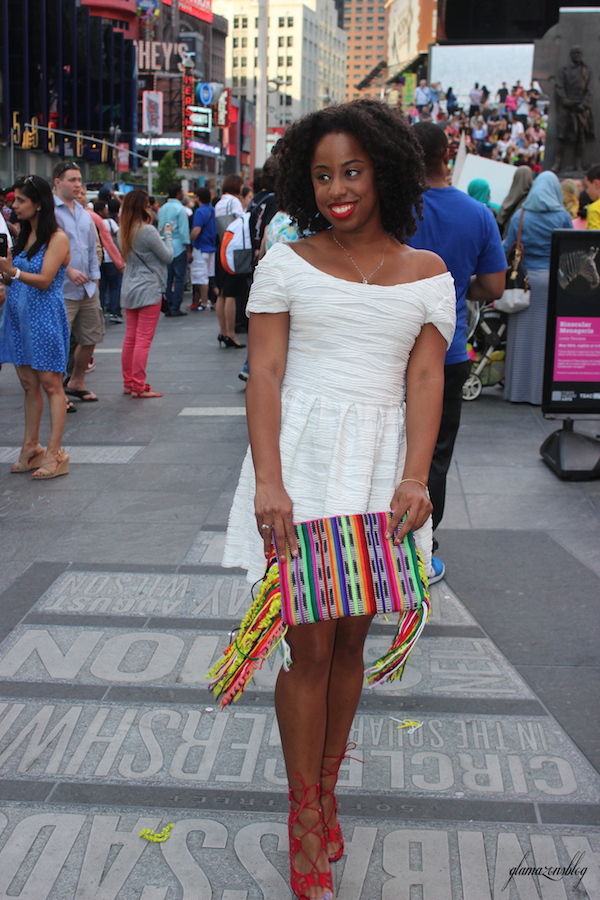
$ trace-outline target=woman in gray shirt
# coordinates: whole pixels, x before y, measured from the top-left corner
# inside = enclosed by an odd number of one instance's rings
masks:
[[[121,290],[121,305],[126,315],[126,331],[122,351],[122,365],[124,384],[124,393],[136,398],[154,398],[163,396],[160,392],[154,391],[146,381],[146,367],[149,351],[160,315],[162,295],[166,282],[168,264],[173,260],[172,241],[172,222],[164,226],[162,239],[155,227],[151,224],[152,220],[148,207],[148,197],[145,191],[135,190],[125,195],[120,218],[120,240],[122,253],[126,263]]]

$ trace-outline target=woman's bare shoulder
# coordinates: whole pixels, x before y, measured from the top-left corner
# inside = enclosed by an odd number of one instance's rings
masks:
[[[328,239],[325,231],[302,239],[297,241],[291,242],[288,245],[295,253],[307,261],[311,262],[323,252],[328,243]]]
[[[412,266],[416,280],[424,279],[441,275],[447,272],[447,267],[443,259],[433,251],[415,249],[404,244],[405,260]]]
[[[61,249],[64,247],[70,248],[69,238],[63,229],[59,228],[51,235],[49,242],[49,246],[57,247],[57,249]]]
[[[50,252],[60,257],[62,264],[67,264],[70,259],[70,243],[67,234],[59,227],[50,237],[47,247]]]

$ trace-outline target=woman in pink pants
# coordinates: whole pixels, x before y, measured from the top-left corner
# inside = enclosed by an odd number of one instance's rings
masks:
[[[120,242],[126,265],[121,290],[121,306],[126,312],[126,332],[122,350],[122,365],[124,384],[124,393],[136,398],[154,398],[163,396],[160,392],[154,391],[146,381],[146,364],[160,313],[162,295],[167,277],[167,268],[173,257],[172,244],[172,223],[165,224],[162,239],[154,226],[148,207],[148,194],[142,190],[135,190],[125,195],[120,216]]]

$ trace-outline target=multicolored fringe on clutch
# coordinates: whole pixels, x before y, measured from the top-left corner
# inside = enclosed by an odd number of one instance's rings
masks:
[[[242,621],[236,635],[224,652],[222,658],[208,671],[209,686],[223,709],[233,700],[237,700],[252,677],[256,669],[260,668],[273,649],[283,640],[284,652],[284,665],[288,667],[291,662],[287,645],[283,639],[287,628],[281,617],[281,597],[277,559],[274,549],[267,563],[267,568],[258,592]]]
[[[400,612],[398,626],[390,649],[364,672],[369,686],[401,678],[408,658],[427,621],[430,611],[430,599],[427,578],[421,556],[411,532],[399,547],[382,539],[389,514],[378,513],[324,520],[306,523],[294,525],[301,550],[311,555],[311,565],[304,564],[299,583],[304,591],[308,587],[309,606],[305,597],[301,604],[304,623],[353,615]],[[286,624],[285,596],[299,570],[283,563],[283,592],[276,552],[273,548],[258,592],[240,625],[237,634],[208,674],[209,685],[222,709],[240,696],[256,670],[281,642],[285,670],[292,664],[290,650],[285,640]],[[331,560],[320,559],[321,571],[317,562],[314,537],[320,528],[337,555],[333,575]],[[286,612],[291,617],[298,614],[298,596],[288,594],[288,605],[296,602],[296,613]],[[319,586],[312,576],[327,571],[326,581]],[[317,598],[327,596],[326,582],[329,592],[329,601],[317,603]],[[338,528],[342,529],[345,545],[343,549]],[[346,519],[345,526],[332,524]],[[288,624],[299,624],[297,619]]]
[[[431,605],[428,581],[421,554],[418,550],[415,550],[419,574],[423,590],[421,605],[400,615],[395,636],[391,646],[387,653],[381,657],[370,667],[365,670],[365,679],[370,687],[389,681],[401,679],[409,656],[424,628],[431,612]]]

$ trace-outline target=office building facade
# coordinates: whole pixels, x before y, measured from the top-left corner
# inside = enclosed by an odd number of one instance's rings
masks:
[[[344,28],[348,37],[346,72],[345,97],[347,101],[360,98],[380,98],[387,70],[382,68],[376,76],[370,79],[370,75],[379,64],[387,60],[388,48],[388,15],[387,6],[379,0],[344,0]],[[365,81],[369,81],[365,87],[358,86]]]
[[[339,24],[339,14],[334,0],[310,0],[303,2],[269,3],[267,64],[268,90],[268,128],[272,134],[277,134],[295,119],[311,111],[342,101],[345,95],[346,34]],[[229,20],[230,26],[226,56],[226,81],[234,96],[254,102],[256,89],[256,73],[258,65],[258,4],[243,0],[215,0],[214,9]]]

